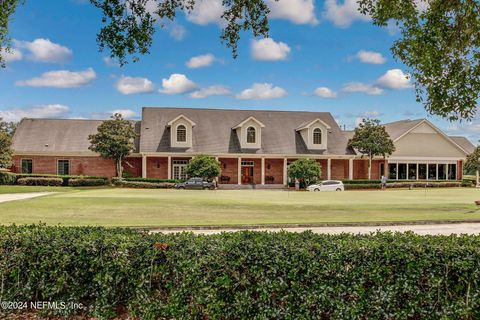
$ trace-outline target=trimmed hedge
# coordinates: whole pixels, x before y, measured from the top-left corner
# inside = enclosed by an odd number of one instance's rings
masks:
[[[149,178],[121,178],[116,177],[112,178],[112,183],[114,183],[119,180],[133,182],[141,182],[160,183],[178,183],[182,182],[182,180],[172,179]]]
[[[34,177],[27,177],[25,178],[21,178],[17,179],[17,183],[18,185],[39,186],[62,186],[63,182],[64,181],[60,178]]]
[[[175,188],[175,183],[168,182],[160,183],[145,182],[139,181],[129,181],[117,179],[118,180],[112,181],[114,185],[119,187],[134,188],[138,188],[163,189]]]
[[[69,187],[70,186],[76,187],[87,186],[104,186],[109,181],[107,180],[101,179],[81,178],[70,178],[68,182]]]
[[[130,315],[146,320],[153,319],[480,319],[480,236],[422,236],[411,233],[400,234],[382,233],[367,235],[320,235],[309,232],[295,233],[238,232],[204,236],[187,233],[175,234],[148,234],[125,229],[45,227],[41,226],[1,226],[0,231],[0,271],[2,277],[1,301],[68,301],[85,304],[86,308],[84,315],[107,319],[115,316],[118,310],[127,310]],[[51,310],[46,312],[67,315],[76,312],[71,310]]]
[[[8,172],[0,171],[0,185],[14,185],[16,182],[17,178],[15,174],[13,173]]]
[[[465,185],[461,182],[457,181],[450,182],[401,182],[387,183],[387,188],[425,188],[425,187],[429,188],[452,187],[461,187]],[[345,184],[344,186],[346,190],[367,189],[381,189],[381,184],[379,183],[377,184]]]

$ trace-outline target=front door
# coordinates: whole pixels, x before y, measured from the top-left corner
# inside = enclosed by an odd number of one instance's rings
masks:
[[[253,182],[253,166],[244,166],[246,167],[242,167],[242,183],[245,184],[252,184]]]

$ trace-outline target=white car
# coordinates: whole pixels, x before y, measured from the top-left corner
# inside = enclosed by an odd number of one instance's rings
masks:
[[[315,184],[308,186],[307,190],[310,191],[344,191],[344,186],[342,181],[332,180],[327,180],[325,181],[324,181],[319,184]]]

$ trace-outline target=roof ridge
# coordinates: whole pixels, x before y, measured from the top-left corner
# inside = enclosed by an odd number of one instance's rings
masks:
[[[159,109],[182,110],[189,110],[220,111],[229,111],[236,112],[240,111],[259,112],[273,112],[278,113],[282,112],[289,113],[316,113],[329,114],[332,112],[326,111],[321,111],[291,110],[280,110],[258,109],[236,109],[214,108],[206,108],[184,107],[159,107],[149,106],[146,106],[142,107],[142,111],[145,109]]]

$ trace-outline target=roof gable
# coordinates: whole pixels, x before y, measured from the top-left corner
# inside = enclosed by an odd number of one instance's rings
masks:
[[[303,123],[297,128],[296,127],[296,131],[299,131],[304,130],[309,128],[316,123],[319,122],[325,127],[328,129],[332,128],[329,125],[319,118],[317,118],[311,121],[307,121]]]
[[[231,128],[233,129],[237,129],[243,127],[247,122],[252,121],[256,122],[261,128],[265,127],[265,125],[257,119],[255,118],[256,117],[250,116],[233,127]]]
[[[180,114],[180,115],[171,120],[167,123],[167,126],[171,126],[172,125],[176,122],[181,119],[183,119],[189,123],[192,127],[196,125],[195,122],[194,122],[184,115],[182,114]]]

